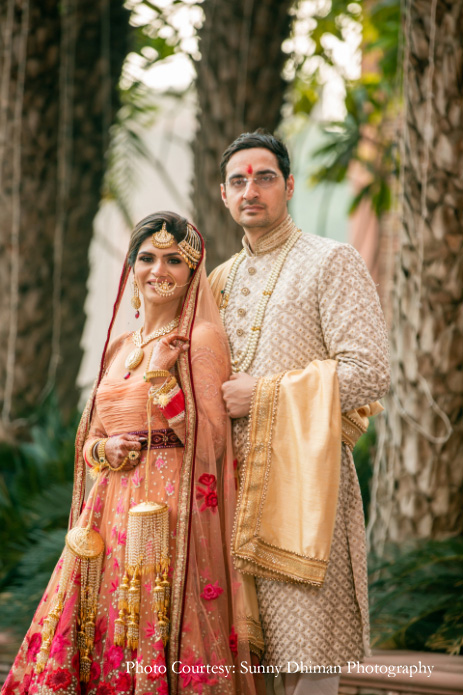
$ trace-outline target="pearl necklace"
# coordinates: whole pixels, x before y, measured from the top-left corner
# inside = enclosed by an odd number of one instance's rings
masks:
[[[243,353],[238,358],[234,358],[232,346],[230,342],[230,348],[232,359],[232,372],[238,372],[240,371],[247,372],[253,361],[259,341],[265,313],[268,302],[274,290],[287,256],[301,234],[301,230],[295,230],[284,244],[280,253],[274,264],[259,302],[252,325],[250,335]],[[237,256],[232,266],[223,292],[223,296],[219,312],[223,323],[225,322],[225,313],[237,272],[246,255],[244,248]]]
[[[163,336],[169,333],[179,325],[179,318],[177,317],[168,324],[156,330],[150,334],[144,339],[142,339],[142,335],[143,327],[131,334],[131,336],[136,348],[130,352],[125,361],[125,366],[128,371],[125,375],[123,379],[129,379],[132,370],[136,369],[142,361],[144,357],[144,352],[142,348],[146,346],[150,342],[155,339]]]

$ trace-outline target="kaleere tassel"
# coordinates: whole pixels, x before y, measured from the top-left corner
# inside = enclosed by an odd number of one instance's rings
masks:
[[[166,645],[168,638],[169,622],[168,618],[169,598],[169,588],[168,573],[170,561],[169,552],[169,520],[167,504],[148,501],[144,501],[129,510],[128,526],[125,559],[125,569],[122,583],[119,588],[118,601],[119,617],[116,621],[114,641],[117,645],[137,649],[139,640],[139,618],[142,600],[141,591],[142,576],[155,575],[156,583],[154,590],[154,603],[153,607],[158,619],[157,624],[159,635]],[[145,499],[148,499],[151,439],[151,395],[147,404],[148,424],[148,448],[146,461],[145,486]],[[157,597],[161,591],[163,596]]]
[[[92,660],[90,655],[94,645],[95,627],[95,620],[99,587],[104,551],[104,542],[99,532],[91,529],[93,511],[86,527],[75,527],[67,533],[58,593],[52,603],[50,612],[44,622],[42,637],[42,645],[36,660],[35,673],[42,673],[48,661],[52,641],[66,601],[73,591],[75,578],[80,574],[80,593],[79,622],[77,638],[77,642],[80,654],[80,679],[85,682],[89,681]]]

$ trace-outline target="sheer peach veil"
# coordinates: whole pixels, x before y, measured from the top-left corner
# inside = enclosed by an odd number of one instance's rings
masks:
[[[233,567],[230,550],[237,486],[232,450],[230,420],[213,408],[214,399],[207,398],[212,388],[217,399],[217,391],[230,374],[230,360],[227,340],[206,275],[204,242],[202,238],[202,258],[193,273],[182,305],[178,332],[189,338],[191,348],[180,356],[177,365],[186,405],[185,445],[179,483],[178,513],[171,606],[171,628],[168,650],[170,663],[185,656],[191,638],[184,629],[188,622],[188,615],[192,610],[201,612],[201,652],[210,663],[235,665],[234,674],[219,683],[225,693],[255,693],[255,684],[246,666],[251,664],[250,651],[259,655],[264,650],[253,577],[240,574]],[[69,526],[74,526],[81,512],[84,498],[86,465],[83,458],[83,445],[90,429],[97,388],[106,367],[122,342],[112,337],[123,300],[128,301],[127,283],[130,270],[126,257],[101,360],[99,374],[82,416],[76,438],[74,485]],[[204,577],[210,577],[210,584],[218,595],[214,604],[215,614],[211,615],[204,599]],[[206,494],[217,495],[212,504],[205,505]],[[179,685],[172,674],[171,692],[176,693]]]

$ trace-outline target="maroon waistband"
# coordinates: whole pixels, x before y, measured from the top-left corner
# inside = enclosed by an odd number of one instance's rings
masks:
[[[156,429],[151,431],[151,449],[178,448],[182,448],[185,446],[182,442],[171,428],[167,428],[165,429]],[[148,438],[148,430],[143,430],[141,431],[133,431],[127,433],[129,434],[141,436]],[[142,450],[146,450],[149,446],[147,440],[142,443]]]

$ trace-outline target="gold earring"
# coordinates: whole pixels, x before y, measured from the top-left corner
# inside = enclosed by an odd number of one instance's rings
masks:
[[[139,309],[141,305],[141,301],[139,295],[139,290],[138,285],[135,278],[134,279],[133,283],[133,287],[134,293],[131,302],[132,307],[136,310],[135,317],[136,318],[138,319],[140,315]]]

